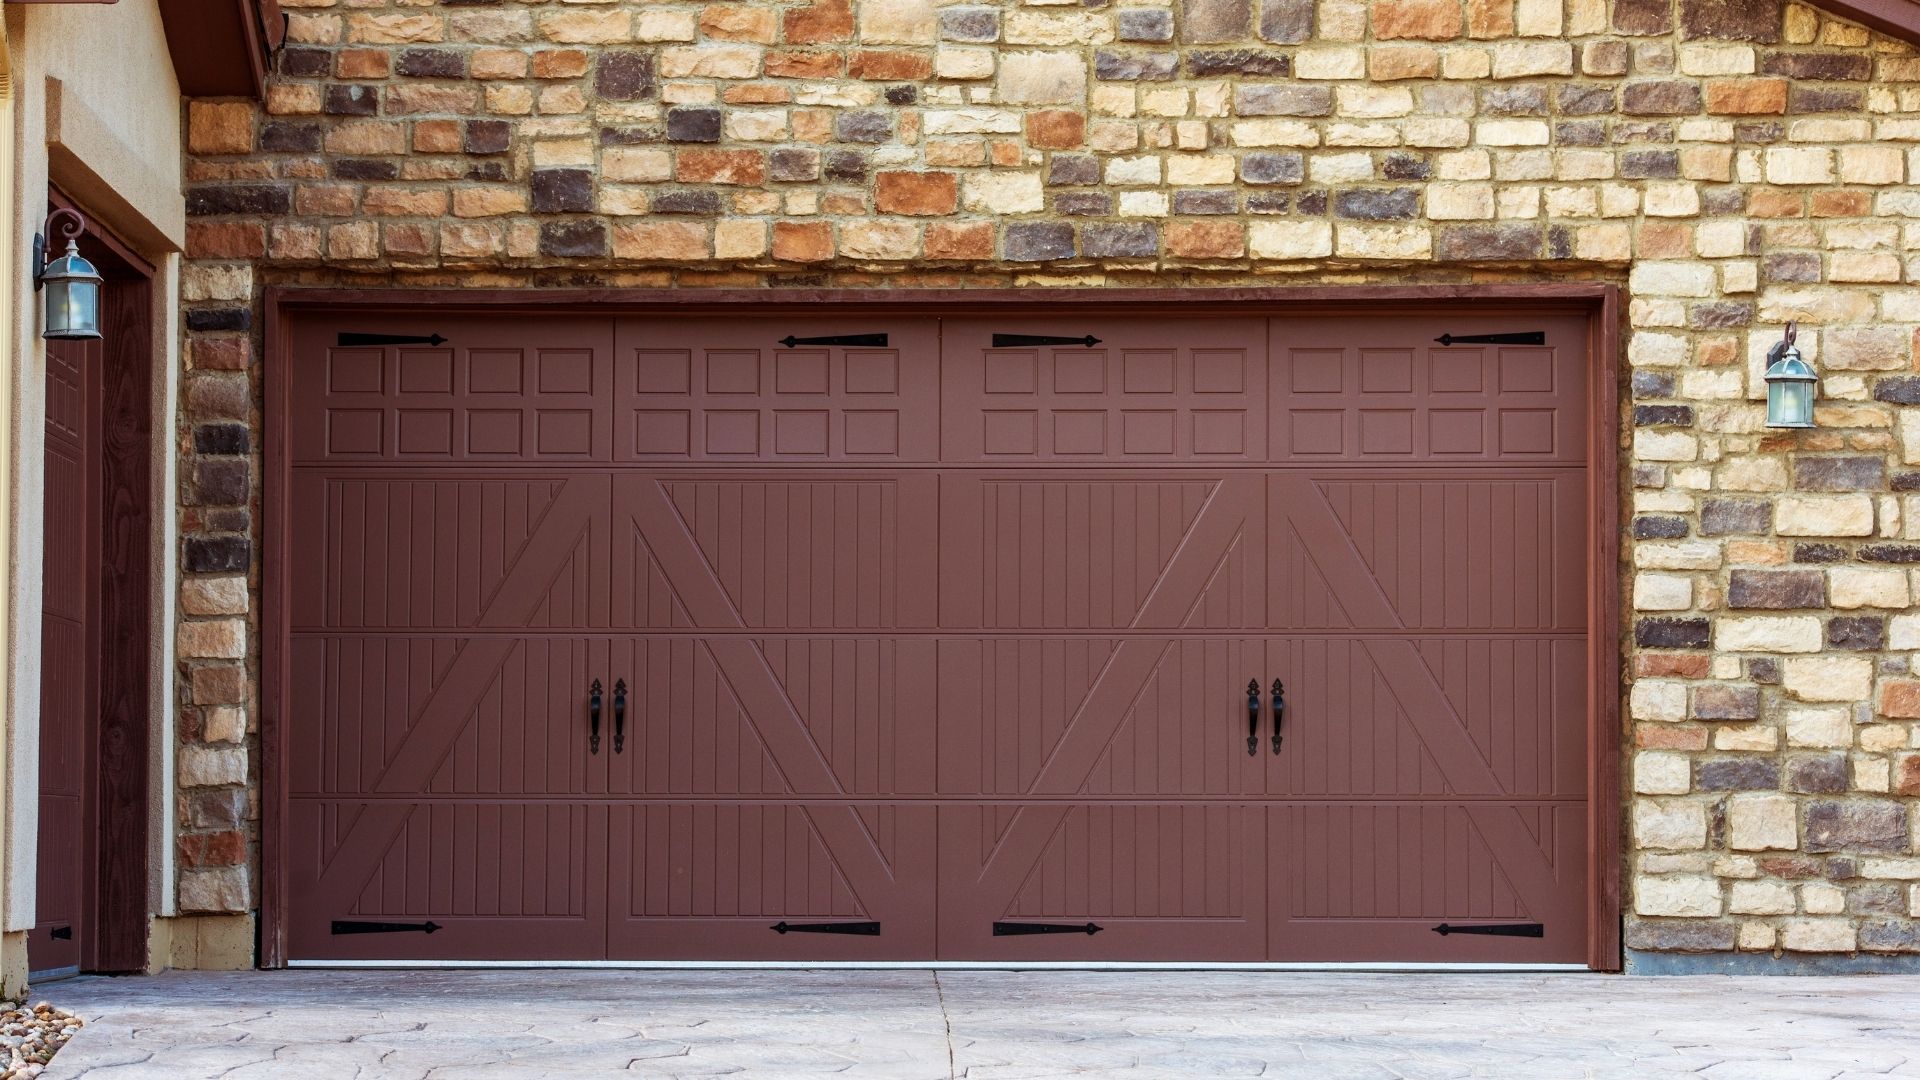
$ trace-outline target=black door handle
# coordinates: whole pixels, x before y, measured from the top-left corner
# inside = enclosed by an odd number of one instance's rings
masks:
[[[1258,739],[1257,734],[1261,704],[1259,685],[1257,679],[1250,679],[1248,686],[1247,704],[1249,717],[1249,724],[1247,742],[1247,751],[1250,756],[1257,754]]]
[[[617,681],[614,690],[614,734],[613,749],[616,754],[622,753],[624,748],[627,688],[623,679]]]
[[[1272,739],[1272,752],[1277,755],[1281,752],[1283,735],[1282,730],[1284,722],[1286,706],[1284,695],[1284,683],[1276,677],[1272,685],[1273,730]]]
[[[590,686],[589,705],[590,733],[590,752],[597,755],[601,742],[602,683],[596,678]]]

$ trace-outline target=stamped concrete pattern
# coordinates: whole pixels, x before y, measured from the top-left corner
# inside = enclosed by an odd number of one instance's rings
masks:
[[[751,971],[494,971],[179,973],[152,978],[88,979],[42,988],[91,1022],[56,1060],[46,1080],[180,1080],[326,1077],[330,1080],[469,1080],[599,1076],[782,1078],[822,1076],[988,1080],[1058,1077],[1282,1077],[1318,1080],[1436,1080],[1455,1077],[1794,1080],[1920,1077],[1920,977],[1634,979],[1598,976],[1308,974],[1232,972],[970,972],[907,970],[851,972]]]

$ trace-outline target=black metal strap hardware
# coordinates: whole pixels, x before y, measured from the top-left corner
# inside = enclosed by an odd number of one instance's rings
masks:
[[[375,934],[414,932],[432,934],[443,927],[433,922],[411,923],[349,921],[336,920],[331,923],[331,934],[338,935]]]
[[[1277,755],[1282,752],[1283,728],[1286,709],[1284,694],[1284,685],[1281,679],[1276,678],[1271,687],[1273,717],[1272,753]]]
[[[782,921],[769,928],[782,935],[792,932],[834,934],[868,936],[879,936],[881,932],[881,925],[878,921],[793,924]]]
[[[596,678],[590,686],[589,703],[590,736],[589,741],[591,754],[598,754],[601,740],[602,683]]]
[[[627,688],[623,679],[617,680],[614,690],[613,710],[614,720],[614,732],[613,749],[616,754],[622,753],[624,748]]]
[[[1008,334],[995,333],[992,337],[992,347],[1000,348],[1053,345],[1082,345],[1090,349],[1102,340],[1090,334],[1080,337],[1041,335]]]
[[[447,339],[436,333],[427,336],[342,332],[337,336],[337,346],[342,347],[416,344],[439,345],[446,343]]]
[[[1248,695],[1247,699],[1248,719],[1247,753],[1251,756],[1257,754],[1258,740],[1257,734],[1261,702],[1258,679],[1250,679],[1247,690]]]
[[[50,930],[50,938],[54,940],[72,940],[74,935],[71,925],[55,927]]]
[[[1443,923],[1432,928],[1433,932],[1445,936],[1456,934],[1542,938],[1544,934],[1543,924],[1537,923],[1453,925]]]
[[[1475,335],[1458,335],[1444,334],[1434,340],[1444,346],[1459,344],[1493,344],[1542,345],[1546,344],[1544,331],[1533,331],[1529,332],[1499,333]]]
[[[1063,934],[1084,934],[1090,936],[1101,932],[1104,928],[1094,923],[1074,924],[995,921],[992,925],[992,936],[1013,936]]]
[[[886,347],[890,341],[887,333],[872,334],[835,335],[811,337],[798,337],[791,335],[777,341],[788,349],[800,345],[852,346],[857,347]]]

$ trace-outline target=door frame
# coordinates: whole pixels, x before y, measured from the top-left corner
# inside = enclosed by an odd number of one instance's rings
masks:
[[[1378,313],[1381,303],[1394,303],[1398,312],[1573,310],[1588,316],[1588,638],[1587,732],[1589,921],[1586,956],[1595,971],[1622,969],[1623,738],[1621,719],[1624,578],[1620,564],[1620,287],[1606,282],[1397,286],[1307,286],[1266,288],[864,289],[364,289],[269,286],[264,295],[261,641],[261,967],[287,967],[286,786],[289,607],[289,318],[321,312],[411,313],[514,312],[526,315],[687,313],[819,313],[821,305],[933,314],[1067,308],[1079,313],[1108,309],[1188,315],[1205,312],[1241,315]]]

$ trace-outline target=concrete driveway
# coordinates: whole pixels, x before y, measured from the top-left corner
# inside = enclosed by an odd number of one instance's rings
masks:
[[[297,971],[73,980],[35,992],[93,1021],[54,1061],[49,1080],[174,1080],[275,1078],[449,1080],[600,1076],[790,1078],[824,1076],[990,1080],[1048,1077],[1278,1077],[1318,1080],[1469,1077],[1759,1080],[1920,1077],[1920,977],[1767,978],[1221,973],[654,971]]]

